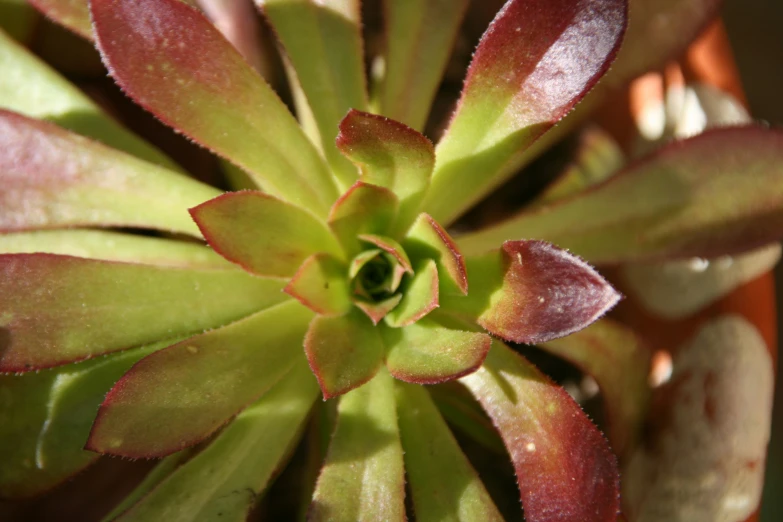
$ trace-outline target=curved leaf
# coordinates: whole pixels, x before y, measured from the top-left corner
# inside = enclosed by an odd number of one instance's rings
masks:
[[[466,295],[468,291],[468,278],[464,259],[456,244],[449,234],[428,214],[422,212],[411,227],[403,241],[404,247],[411,257],[416,261],[422,258],[434,259],[438,268],[440,293],[445,294],[457,294]]]
[[[250,403],[266,392],[286,374],[301,356],[299,349],[307,324],[314,314],[297,302],[290,300],[229,325],[186,340],[146,357],[131,368],[106,396],[93,426],[86,448],[97,452],[134,458],[147,458],[164,456],[204,440]]]
[[[384,74],[377,86],[379,113],[404,123],[414,129],[421,130],[425,123],[447,64],[462,21],[470,0],[385,0],[383,4],[385,28]]]
[[[361,249],[357,236],[361,234],[382,234],[387,233],[397,215],[399,201],[392,191],[386,188],[358,181],[335,202],[330,211],[328,218],[328,224],[347,252],[351,255],[357,255]]]
[[[337,147],[342,153],[360,168],[361,181],[389,189],[396,195],[400,203],[399,213],[390,235],[395,235],[404,231],[409,227],[418,211],[429,184],[435,161],[435,154],[433,145],[426,137],[401,123],[384,117],[352,109],[339,124],[340,132],[336,140]]]
[[[91,260],[45,254],[0,254],[0,372],[18,372],[50,367],[152,342],[220,326],[282,301],[286,296],[281,292],[282,282],[253,277],[239,270],[202,270],[159,267]]]
[[[363,49],[358,0],[256,0],[278,36],[295,71],[299,83],[306,97],[319,131],[321,145],[334,173],[344,188],[352,185],[357,179],[356,169],[335,149],[336,126],[350,108],[365,110],[367,106]]]
[[[32,496],[43,492],[66,480],[98,458],[96,454],[83,450],[96,412],[106,393],[123,374],[140,358],[168,344],[164,342],[147,347],[131,350],[108,358],[22,375],[0,375],[0,458],[4,464],[0,468],[0,497]]]
[[[398,383],[395,387],[400,435],[403,448],[406,472],[412,494],[416,520],[423,522],[470,521],[503,522],[502,518],[476,472],[463,453],[429,395],[422,387]]]
[[[197,520],[245,520],[257,497],[266,487],[297,439],[319,389],[302,359],[284,378],[257,401],[241,413],[202,451],[176,470],[116,520],[120,522],[145,522],[153,520],[164,520],[172,522],[189,522]]]
[[[599,0],[575,2],[571,0],[510,0],[498,14],[482,38],[471,63],[459,105],[446,133],[437,148],[438,161],[424,209],[445,226],[514,173],[507,167],[538,138],[573,108],[607,70],[619,47],[626,23],[627,0]]]
[[[89,40],[93,39],[90,17],[87,0],[28,0],[35,8],[47,16],[47,17],[69,29],[85,39]]]
[[[6,109],[23,114],[32,118],[48,120],[60,126],[150,162],[175,170],[181,170],[175,163],[154,147],[124,128],[99,108],[94,102],[62,76],[33,54],[0,31],[0,69],[3,73],[0,77],[0,108]]]
[[[526,519],[530,522],[615,522],[619,509],[619,476],[616,460],[606,440],[565,391],[550,381],[529,363],[501,343],[496,341],[482,368],[461,380],[479,401],[492,419],[503,439],[514,463]]]
[[[0,235],[0,254],[29,253],[47,253],[85,258],[176,267],[207,269],[231,269],[231,265],[207,247],[194,243],[137,235],[95,230],[63,229],[65,230],[45,230],[4,234]]]
[[[153,165],[64,130],[50,123],[34,120],[12,112],[0,110],[0,208],[0,231],[23,230],[81,225],[150,228],[199,235],[198,231],[185,209],[217,195],[216,190],[187,177]]]
[[[380,371],[377,376],[364,386],[351,392],[340,399],[336,426],[329,448],[326,461],[319,477],[308,517],[308,522],[354,522],[358,520],[395,522],[406,520],[404,503],[405,487],[402,450],[399,438],[393,384],[392,380],[386,372]]]
[[[602,316],[619,301],[620,295],[587,263],[563,250],[541,241],[506,241],[501,251],[495,251],[467,260],[471,291],[467,297],[444,297],[440,303],[444,310],[473,319],[492,334],[518,343],[535,344],[570,334],[587,326]]]
[[[315,253],[324,252],[342,258],[342,252],[336,240],[324,223],[304,209],[257,191],[243,191],[223,194],[190,210],[191,215],[210,245],[222,256],[254,274],[272,277],[291,277],[306,258]]]
[[[321,254],[315,254],[306,259],[286,286],[284,291],[318,314],[325,315],[341,315],[349,311],[351,306],[350,292],[345,275],[345,267],[327,255]]]
[[[618,263],[632,261],[696,257],[709,257],[742,252],[783,238],[783,131],[749,126],[709,130],[696,137],[672,143],[626,167],[623,171],[589,191],[545,207],[524,212],[496,226],[459,238],[457,243],[467,253],[480,252],[506,238],[520,236],[548,240],[594,263]]]
[[[91,0],[90,5],[99,49],[112,75],[127,94],[166,123],[246,170],[267,192],[324,216],[337,195],[336,189],[322,160],[287,109],[272,90],[200,12],[178,0]]]
[[[310,366],[317,379],[325,400],[338,396],[362,385],[372,379],[382,365],[384,346],[378,330],[365,317],[355,311],[347,315],[336,317],[317,316],[311,323],[304,341],[305,350]]]
[[[387,324],[394,327],[404,327],[414,323],[428,314],[439,306],[438,275],[437,266],[433,260],[427,260],[418,267],[416,272],[408,284],[404,284],[402,290],[403,297],[400,302],[385,318]]]

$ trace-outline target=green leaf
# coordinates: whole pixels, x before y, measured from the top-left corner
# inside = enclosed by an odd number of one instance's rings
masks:
[[[376,115],[355,110],[351,110],[340,123],[340,132],[336,139],[337,146],[342,153],[360,168],[361,181],[387,188],[399,198],[400,210],[392,230],[389,234],[395,236],[407,229],[418,212],[423,198],[429,186],[430,179],[435,163],[435,152],[432,144],[426,137],[401,123]]]
[[[86,448],[97,452],[134,458],[164,456],[202,441],[228,422],[235,415],[277,383],[301,357],[300,346],[312,312],[293,299],[232,324],[183,341],[149,356],[137,363],[108,393],[98,413]]]
[[[199,520],[245,521],[260,492],[265,489],[298,438],[311,407],[317,395],[318,387],[302,358],[286,376],[259,400],[236,417],[209,445],[172,473],[119,518],[118,522],[145,522],[155,520],[175,522],[188,522]]]
[[[337,424],[323,469],[318,480],[308,519],[312,522],[354,522],[358,520],[392,522],[406,520],[404,503],[405,487],[402,450],[399,438],[393,385],[393,381],[385,371],[380,371],[376,377],[364,386],[351,392],[339,400]]]
[[[495,342],[482,368],[461,380],[480,402],[494,422],[504,441],[514,464],[526,520],[532,522],[576,521],[615,522],[619,509],[619,475],[616,460],[605,439],[564,389],[554,384],[524,359],[499,342]]]
[[[35,8],[44,14],[49,18],[69,29],[85,39],[89,40],[93,39],[90,15],[88,8],[87,0],[28,0]]]
[[[414,323],[428,314],[439,306],[438,279],[438,271],[434,260],[427,260],[418,267],[415,274],[410,280],[409,284],[403,286],[402,291],[403,296],[399,304],[386,315],[385,322],[391,327],[404,327]]]
[[[468,294],[468,278],[464,259],[455,242],[445,230],[428,214],[422,213],[413,224],[403,241],[404,248],[415,261],[424,258],[434,259],[438,268],[439,280],[439,293],[451,295],[458,294],[464,295]]]
[[[42,493],[71,477],[97,459],[98,455],[82,449],[87,439],[97,410],[106,393],[123,374],[141,357],[166,346],[164,342],[105,358],[24,375],[0,375],[0,460],[4,463],[0,468],[0,497],[30,496]]]
[[[323,161],[285,106],[273,91],[201,13],[178,0],[90,0],[91,11],[99,49],[112,75],[125,92],[139,104],[157,115],[162,121],[244,169],[266,192],[324,216],[337,195],[336,188]]]
[[[317,379],[325,400],[343,394],[368,382],[377,373],[383,362],[384,345],[378,330],[364,317],[357,310],[347,315],[335,317],[317,316],[311,323],[304,341],[305,350],[310,366]]]
[[[619,48],[626,23],[627,0],[596,0],[589,2],[575,2],[571,0],[510,0],[498,14],[481,40],[471,63],[457,110],[437,150],[438,161],[424,209],[446,226],[515,172],[514,163],[530,145],[571,110],[605,73]]]
[[[211,249],[196,243],[129,234],[97,230],[63,229],[65,230],[45,230],[4,234],[0,235],[0,253],[6,254],[19,253],[47,253],[72,256],[76,257],[177,267],[227,269],[232,267],[226,260],[214,253]]]
[[[345,267],[334,259],[324,254],[316,254],[306,259],[285,288],[284,291],[318,314],[325,315],[341,315],[349,311],[351,307],[351,302]]]
[[[379,113],[404,123],[414,129],[422,130],[443,75],[469,2],[464,0],[384,0],[384,16],[386,33],[383,77],[377,86]]]
[[[608,319],[604,319],[595,323],[586,329],[569,336],[538,345],[544,350],[563,358],[594,378],[600,388],[606,407],[609,425],[608,434],[614,450],[618,455],[625,455],[636,441],[648,410],[650,390],[648,383],[651,352],[629,328]]]
[[[353,303],[372,321],[373,325],[378,325],[386,316],[386,315],[398,305],[402,299],[403,295],[398,293],[388,298],[378,302],[369,301],[365,301],[359,298],[354,298]]]
[[[619,301],[621,295],[587,263],[563,250],[541,241],[506,241],[501,250],[467,259],[471,291],[467,297],[441,296],[442,310],[473,320],[493,334],[517,343],[534,344],[571,334],[596,321]]]
[[[387,352],[386,357],[386,366],[394,377],[403,381],[421,384],[436,384],[466,375],[476,370],[483,362],[490,348],[491,340],[490,336],[483,333],[460,331],[442,327],[438,324],[427,320],[423,320],[402,328],[383,328],[382,333]]]
[[[33,8],[24,0],[0,0],[0,41],[5,40],[6,36],[2,31],[6,31],[7,35],[18,42],[26,42],[30,40],[38,20],[37,14]],[[0,46],[4,45],[0,42]]]
[[[374,234],[361,234],[357,237],[362,241],[373,245],[392,256],[407,273],[413,274],[413,269],[410,261],[404,249],[398,242],[391,238]]]
[[[363,49],[358,0],[256,0],[281,42],[287,56],[294,68],[300,85],[306,97],[319,131],[325,155],[343,189],[350,186],[357,180],[357,170],[335,149],[334,140],[338,124],[349,109],[354,108],[366,111],[367,105]]]
[[[458,243],[466,254],[478,253],[503,238],[522,236],[550,241],[579,255],[596,264],[693,257],[712,257],[746,251],[780,239],[783,231],[783,131],[750,126],[710,130],[696,137],[672,143],[633,163],[604,183],[585,193],[545,207],[524,212],[499,225],[459,238]]]
[[[428,394],[422,387],[399,383],[395,383],[399,428],[404,455],[405,467],[412,495],[416,520],[422,522],[471,521],[503,522],[502,518],[477,474],[463,453]]]
[[[23,230],[81,225],[107,227],[112,226],[159,229],[199,236],[199,232],[187,213],[187,208],[215,196],[219,191],[185,176],[153,165],[64,130],[52,124],[28,118],[16,113],[0,110],[0,206],[4,210],[0,216],[0,231]]]
[[[88,97],[53,69],[19,44],[13,41],[0,30],[0,69],[3,73],[0,77],[0,108],[6,109],[23,114],[32,118],[48,120],[64,128],[85,136],[150,162],[175,170],[181,170],[177,165],[158,150],[127,130],[106,114]]]
[[[361,249],[357,236],[361,234],[386,234],[396,217],[399,205],[397,197],[388,189],[358,181],[336,201],[329,212],[328,224],[347,252],[352,256],[358,254]]]
[[[272,277],[292,277],[303,261],[312,254],[324,252],[342,259],[343,253],[335,238],[323,222],[306,210],[258,191],[243,191],[223,194],[192,209],[190,213],[209,244],[222,256],[254,274]]]
[[[281,291],[283,284],[279,281],[256,278],[240,270],[203,270],[171,268],[91,260],[45,254],[0,254],[0,329],[5,335],[0,338],[0,372],[17,372],[50,367],[152,342],[218,327],[275,304],[287,298]]]

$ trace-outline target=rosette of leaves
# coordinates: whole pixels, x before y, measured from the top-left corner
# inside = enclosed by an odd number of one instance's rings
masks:
[[[366,82],[358,1],[265,0],[258,3],[281,43],[291,75],[298,122],[268,85],[198,9],[180,0],[101,0],[33,3],[51,17],[95,42],[111,75],[129,97],[181,133],[243,170],[256,189],[223,194],[178,172],[169,159],[107,118],[94,104],[4,36],[0,63],[41,89],[1,91],[0,136],[0,341],[0,457],[0,493],[25,496],[49,489],[105,454],[133,458],[165,457],[140,487],[108,517],[121,520],[243,520],[298,442],[319,396],[326,400],[334,424],[307,514],[311,520],[403,520],[409,510],[419,520],[501,520],[495,504],[454,437],[426,386],[458,379],[491,419],[514,467],[527,520],[615,520],[619,511],[617,465],[608,443],[570,397],[502,341],[541,345],[591,371],[606,394],[615,447],[630,443],[645,365],[637,364],[630,395],[612,364],[637,356],[623,351],[621,327],[605,322],[598,340],[554,341],[592,324],[617,302],[619,295],[582,257],[595,264],[733,253],[777,239],[783,230],[783,135],[755,126],[719,130],[659,150],[592,189],[533,208],[489,229],[452,238],[446,227],[530,160],[531,147],[590,91],[615,59],[627,25],[627,6],[624,0],[508,0],[476,48],[457,109],[436,147],[421,132],[468,2],[386,2],[384,69]],[[128,233],[128,229],[160,231],[161,237]]]

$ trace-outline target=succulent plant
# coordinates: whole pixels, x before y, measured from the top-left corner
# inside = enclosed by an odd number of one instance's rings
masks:
[[[591,265],[718,256],[746,251],[783,237],[783,133],[753,125],[718,129],[656,150],[590,186],[573,170],[533,206],[487,228],[453,234],[448,230],[460,216],[503,184],[569,124],[552,130],[596,85],[620,52],[616,67],[591,96],[604,94],[662,59],[639,46],[642,24],[620,50],[628,20],[625,0],[508,0],[477,44],[458,103],[436,146],[422,133],[469,1],[385,1],[386,40],[367,80],[358,0],[265,0],[257,2],[283,48],[298,120],[262,77],[199,8],[179,0],[33,1],[36,8],[95,43],[111,76],[130,99],[220,158],[246,189],[224,193],[188,176],[158,150],[129,133],[10,38],[0,34],[0,64],[26,86],[0,81],[0,368],[0,494],[26,496],[50,489],[104,455],[163,459],[141,485],[107,517],[120,520],[244,520],[306,432],[328,444],[306,515],[312,520],[416,520],[502,520],[500,512],[445,420],[492,446],[499,434],[514,468],[527,521],[616,520],[620,511],[617,454],[635,443],[647,395],[648,358],[625,327],[608,319],[597,322],[621,296]],[[606,398],[608,442],[571,397],[505,342],[540,346],[594,375]],[[664,58],[687,43],[715,7],[709,2],[655,4],[639,0],[639,8],[670,15],[682,28],[658,50]],[[203,1],[200,9],[241,20],[243,3]]]

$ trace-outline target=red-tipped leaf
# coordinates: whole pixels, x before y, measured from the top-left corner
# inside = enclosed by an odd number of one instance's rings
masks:
[[[461,379],[486,410],[502,437],[514,464],[526,520],[530,522],[615,522],[619,511],[619,474],[616,460],[606,440],[562,387],[555,385],[533,366],[501,343],[496,341],[481,369]]]
[[[351,302],[345,267],[330,256],[323,254],[315,254],[304,261],[294,276],[286,286],[284,291],[318,314],[325,315],[340,315],[347,312],[351,306]]]
[[[457,245],[447,232],[428,214],[421,213],[407,234],[403,242],[404,247],[413,259],[424,258],[434,259],[438,268],[441,293],[466,295],[468,291],[468,278],[464,259]]]

